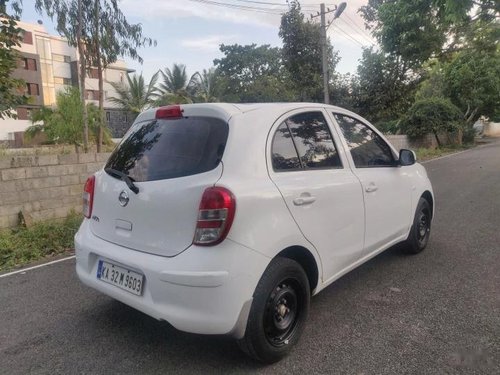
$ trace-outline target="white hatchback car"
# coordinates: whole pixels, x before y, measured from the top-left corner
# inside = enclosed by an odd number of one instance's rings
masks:
[[[310,298],[343,275],[396,243],[404,242],[409,252],[416,253],[424,249],[428,241],[434,206],[432,187],[424,168],[415,162],[415,153],[406,149],[397,153],[378,131],[364,119],[342,108],[320,104],[290,103],[286,104],[198,104],[169,106],[148,110],[140,115],[102,169],[87,180],[84,191],[84,220],[75,238],[77,274],[84,283],[159,320],[164,320],[180,330],[202,334],[228,334],[236,338],[245,352],[263,362],[274,362],[283,357],[298,340],[306,322]]]

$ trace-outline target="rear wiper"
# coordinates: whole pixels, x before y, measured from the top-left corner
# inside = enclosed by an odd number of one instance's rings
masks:
[[[103,170],[109,174],[119,178],[126,183],[130,190],[134,192],[136,194],[138,194],[139,190],[139,188],[133,183],[133,179],[131,178],[126,174],[120,171],[110,168],[106,168]]]

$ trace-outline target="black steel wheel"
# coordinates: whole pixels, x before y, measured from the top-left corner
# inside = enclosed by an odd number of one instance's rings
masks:
[[[260,280],[256,288],[244,338],[238,342],[243,351],[255,359],[265,363],[273,363],[286,356],[298,341],[304,327],[309,308],[310,290],[308,279],[302,267],[292,259],[276,257],[269,265]]]
[[[426,199],[420,198],[415,214],[413,224],[410,233],[406,242],[406,251],[412,254],[416,254],[424,250],[427,245],[430,235],[432,216],[432,214],[430,206]]]
[[[267,339],[271,345],[278,347],[288,345],[289,341],[292,336],[297,325],[297,319],[299,314],[298,303],[298,298],[296,290],[297,286],[295,280],[291,279],[287,279],[278,285],[269,297],[264,315],[264,329]]]

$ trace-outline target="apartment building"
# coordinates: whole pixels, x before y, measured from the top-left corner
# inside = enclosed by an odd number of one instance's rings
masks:
[[[31,97],[27,105],[17,108],[17,119],[11,118],[0,120],[0,141],[15,141],[27,127],[31,126],[30,115],[32,111],[42,106],[51,106],[56,104],[56,93],[63,90],[68,86],[79,86],[79,66],[77,49],[68,45],[67,40],[61,37],[48,34],[43,24],[34,24],[22,22],[18,22],[18,26],[23,29],[22,42],[19,49],[20,57],[17,68],[13,71],[13,76],[26,82],[25,93]],[[134,71],[126,67],[125,61],[119,61],[107,67],[104,72],[104,105],[107,122],[114,136],[121,137],[133,120],[132,116],[118,109],[114,104],[109,101],[110,97],[117,96],[110,82],[127,82],[126,74]],[[98,104],[99,97],[97,73],[97,69],[91,68],[88,72],[85,85],[85,96],[88,103]]]

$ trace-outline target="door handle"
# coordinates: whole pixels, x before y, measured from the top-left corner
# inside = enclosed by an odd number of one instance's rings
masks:
[[[370,183],[365,189],[366,192],[371,193],[369,192],[374,192],[378,190],[378,188],[374,183]]]
[[[316,199],[316,197],[308,195],[302,195],[299,197],[294,199],[293,201],[294,205],[298,206],[303,205],[312,204]]]

